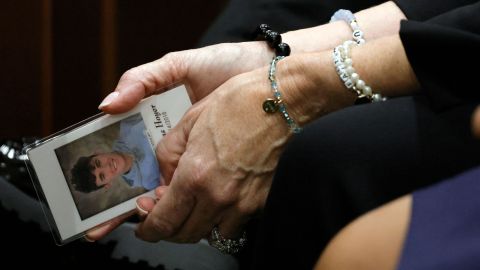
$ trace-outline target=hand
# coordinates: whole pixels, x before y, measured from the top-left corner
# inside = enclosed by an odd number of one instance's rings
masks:
[[[136,210],[133,210],[116,217],[109,221],[94,228],[87,231],[84,237],[85,240],[89,242],[93,242],[97,241],[101,239],[116,228],[123,223],[130,217],[136,213]]]
[[[111,220],[94,228],[87,231],[84,237],[85,241],[91,242],[98,241],[104,237],[127,220],[133,215],[137,214],[142,221],[153,208],[157,200],[161,198],[167,187],[165,186],[160,186],[155,189],[155,194],[156,198],[146,197],[139,198],[137,201],[137,209],[133,210],[114,218]]]
[[[157,147],[157,156],[161,164],[175,164],[170,169],[162,165],[162,172],[171,175],[171,180],[162,197],[153,208],[143,223],[138,226],[137,236],[148,241],[168,240],[178,242],[196,242],[210,233],[214,226],[218,226],[222,235],[228,238],[239,236],[241,228],[250,217],[263,207],[271,184],[271,180],[281,152],[290,134],[285,121],[280,114],[267,115],[262,109],[263,100],[272,96],[266,67],[232,78],[187,112],[179,124],[168,133]],[[178,155],[171,154],[177,151]]]
[[[170,53],[155,61],[131,69],[123,74],[115,90],[107,96],[99,107],[104,112],[113,114],[127,111],[135,106],[140,100],[153,94],[157,94],[169,89],[178,84],[185,84],[193,104],[205,97],[220,85],[235,75],[266,65],[273,55],[273,51],[268,48],[266,42],[247,42],[215,45],[197,49]]]

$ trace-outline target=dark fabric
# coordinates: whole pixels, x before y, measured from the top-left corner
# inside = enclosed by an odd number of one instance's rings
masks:
[[[423,90],[429,96],[435,110],[446,110],[459,104],[462,100],[479,101],[480,97],[480,88],[476,80],[479,70],[474,63],[480,62],[480,2],[470,5],[460,7],[452,11],[437,16],[425,22],[407,21],[402,22],[400,35],[409,60],[412,65]]]
[[[376,0],[360,0],[356,1],[342,0],[231,0],[221,15],[210,28],[201,40],[198,45],[203,46],[224,42],[228,42],[247,41],[252,40],[251,34],[260,23],[267,23],[276,31],[281,33],[292,30],[316,26],[320,24],[327,23],[334,12],[340,8],[350,9],[354,12],[384,2]]]
[[[407,237],[399,264],[398,270],[449,270],[454,269],[475,270],[480,268],[480,228],[479,224],[480,218],[480,167],[434,186],[414,193],[411,220]]]
[[[474,106],[466,105],[442,114],[432,113],[426,101],[419,97],[405,97],[374,104],[356,106],[325,116],[305,128],[304,132],[295,137],[287,148],[279,163],[263,216],[253,252],[254,260],[252,269],[311,269],[328,241],[346,224],[358,216],[390,200],[476,165],[480,163],[479,143],[473,141],[469,132],[469,117]]]
[[[478,1],[472,0],[444,0],[440,1],[426,0],[393,0],[397,5],[403,12],[409,20],[413,20],[424,21],[443,13],[447,12],[461,6],[468,5]]]

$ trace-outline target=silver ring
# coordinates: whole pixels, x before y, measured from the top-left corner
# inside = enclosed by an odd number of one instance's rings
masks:
[[[234,254],[239,252],[245,245],[247,241],[246,235],[246,231],[243,231],[242,235],[240,238],[236,239],[230,239],[226,238],[221,235],[217,226],[215,227],[214,227],[208,240],[209,244],[213,247],[217,249],[221,252],[225,254]]]

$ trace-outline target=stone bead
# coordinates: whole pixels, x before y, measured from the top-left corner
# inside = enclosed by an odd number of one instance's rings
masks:
[[[277,44],[279,45],[275,47],[275,51],[277,56],[289,56],[291,52],[291,50],[288,44],[284,43],[280,43],[281,44]]]
[[[266,38],[265,36],[267,31],[271,29],[267,24],[260,24],[255,30],[253,34],[253,39],[256,40],[265,40]]]
[[[268,44],[271,48],[276,48],[282,41],[281,35],[277,32],[271,30],[267,30],[266,33],[265,37]]]

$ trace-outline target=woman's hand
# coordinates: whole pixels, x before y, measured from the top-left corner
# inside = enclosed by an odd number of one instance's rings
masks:
[[[180,84],[184,84],[188,90],[192,103],[196,102],[205,97],[220,85],[235,75],[266,65],[273,55],[273,53],[264,42],[247,42],[243,43],[230,43],[215,45],[197,49],[170,53],[157,60],[131,69],[123,74],[115,90],[107,96],[99,107],[104,112],[113,114],[127,111],[135,106],[142,99],[151,95],[160,93]]]
[[[162,196],[145,220],[138,228],[137,235],[141,238],[149,241],[168,240],[178,242],[196,242],[210,233],[214,226],[218,226],[222,235],[228,238],[238,236],[244,223],[264,205],[271,183],[272,176],[282,150],[290,134],[287,124],[280,114],[268,115],[262,109],[263,100],[272,96],[266,67],[234,77],[221,86],[209,96],[190,109],[178,125],[167,134],[157,147],[157,156],[161,165],[161,170],[167,180],[168,186]]]

